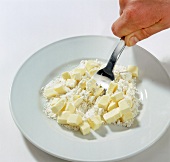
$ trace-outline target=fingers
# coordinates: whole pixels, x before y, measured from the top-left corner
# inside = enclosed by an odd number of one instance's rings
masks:
[[[121,10],[125,10],[124,9],[127,4],[129,0],[119,0],[119,5]]]
[[[120,9],[121,14],[119,18],[114,22],[112,26],[112,30],[113,34],[121,38],[122,37],[128,35],[133,32],[138,30],[138,26],[132,22],[136,22],[137,21],[133,21],[133,19],[135,12],[134,10],[131,10],[123,12]]]
[[[121,8],[119,11],[120,16],[121,14],[122,16],[123,11]]]
[[[120,7],[119,14],[122,15],[123,11],[127,4],[128,0],[119,0],[119,5]]]
[[[134,32],[130,34],[125,37],[125,41],[127,46],[132,46],[136,44],[137,42],[149,37],[150,36],[163,30],[167,28],[166,27],[162,26],[160,22],[157,23],[147,28],[141,29]]]

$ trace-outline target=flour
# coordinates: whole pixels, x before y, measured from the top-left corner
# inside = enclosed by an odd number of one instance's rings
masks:
[[[66,103],[73,103],[77,100],[75,99],[82,97],[83,99],[82,103],[77,107],[76,106],[75,114],[79,114],[82,118],[83,122],[87,121],[93,117],[98,116],[102,117],[106,110],[105,110],[97,105],[100,99],[104,94],[105,93],[104,88],[102,92],[98,97],[94,95],[97,90],[102,87],[99,86],[94,83],[91,79],[90,71],[86,70],[80,81],[73,80],[72,78],[66,80],[59,76],[53,80],[49,82],[46,86],[42,88],[43,94],[43,95],[46,99],[46,103],[43,111],[47,116],[48,117],[57,120],[57,114],[53,113],[52,108],[57,102],[60,99],[64,99]],[[134,120],[139,113],[139,108],[141,104],[141,102],[138,97],[138,92],[136,86],[136,77],[133,77],[131,72],[128,71],[127,67],[119,65],[116,65],[114,69],[115,80],[113,81],[118,84],[117,90],[113,93],[122,92],[123,92],[124,96],[123,97],[132,101],[132,106],[131,111],[133,115],[133,118],[127,121],[123,122],[120,119],[115,122],[111,123],[119,126],[124,126],[129,127],[133,124]],[[56,88],[54,87],[58,84],[59,84],[65,87],[66,93],[50,97],[46,97],[45,90],[49,88]],[[95,59],[94,64],[90,65],[93,66],[93,70],[99,69],[105,65],[101,62]],[[64,125],[67,129],[79,130],[79,126],[73,126],[66,124],[61,124]],[[85,64],[87,63],[87,60],[82,60],[78,66],[75,68],[86,68]],[[70,71],[70,75],[74,75],[74,69]],[[101,117],[102,121],[102,123],[107,123]]]

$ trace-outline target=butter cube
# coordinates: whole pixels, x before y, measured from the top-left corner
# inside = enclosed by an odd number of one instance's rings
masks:
[[[102,108],[107,109],[108,105],[110,101],[110,96],[108,95],[103,95],[100,99],[98,103],[98,107]]]
[[[86,87],[87,91],[94,91],[92,90],[96,89],[97,85],[96,86],[96,81],[93,79],[91,79],[86,82]]]
[[[131,111],[129,111],[123,115],[122,116],[121,120],[122,118],[122,122],[125,122],[131,119],[133,119],[133,115]]]
[[[134,77],[138,77],[138,67],[136,66],[129,65],[127,70],[132,73],[133,78]]]
[[[132,99],[126,98],[127,101],[130,106],[131,109],[133,105]]]
[[[57,103],[53,105],[51,109],[53,113],[57,115],[64,109],[65,105],[65,100],[61,99],[57,102]]]
[[[53,88],[48,88],[44,90],[44,96],[49,99],[49,98],[54,97],[58,94],[57,93]]]
[[[86,81],[85,80],[81,80],[78,85],[79,88],[84,89],[86,88]]]
[[[73,88],[77,85],[77,81],[73,79],[67,79],[66,84],[67,87],[72,88]]]
[[[69,116],[71,113],[72,112],[67,111],[63,111],[57,118],[57,122],[60,124],[67,124],[67,120]]]
[[[54,90],[59,94],[65,94],[67,92],[65,86],[58,84],[54,87]]]
[[[110,111],[118,107],[117,103],[112,101],[109,105],[107,109],[109,111]]]
[[[70,73],[69,72],[66,72],[62,73],[62,78],[66,80],[69,79],[71,79]]]
[[[123,115],[128,112],[132,110],[131,109],[130,107],[120,107],[120,111],[121,115]]]
[[[114,109],[109,112],[104,114],[103,117],[104,119],[108,124],[116,122],[121,116],[120,111],[120,109],[118,108],[116,108]]]
[[[132,105],[132,100],[129,98],[126,98],[122,99],[122,100],[118,102],[119,107],[130,107],[131,109]]]
[[[89,71],[93,68],[96,67],[97,67],[100,65],[96,62],[92,60],[88,60],[85,65],[85,66],[88,72]]]
[[[86,135],[90,133],[90,124],[89,126],[88,122],[83,122],[80,126],[80,130],[83,135]]]
[[[65,110],[66,111],[70,111],[68,112],[74,113],[75,112],[75,108],[72,103],[67,103]]]
[[[90,76],[93,76],[98,70],[98,68],[94,68],[89,71]]]
[[[51,106],[55,105],[59,100],[59,98],[53,98],[50,103]]]
[[[99,105],[98,104],[101,98],[101,96],[99,96],[96,100],[95,105]]]
[[[71,76],[71,78],[77,81],[80,81],[82,77],[82,75],[80,73],[76,72],[77,73],[73,73]]]
[[[73,98],[74,101],[79,98],[80,98],[80,95],[74,95]]]
[[[67,119],[67,124],[74,126],[79,126],[82,122],[82,117],[78,114],[70,114]]]
[[[74,101],[74,106],[76,107],[81,106],[79,105],[83,102],[83,98],[82,97],[77,99]]]
[[[99,129],[100,125],[101,127],[102,122],[100,116],[94,116],[90,118],[89,117],[88,122],[89,124],[92,129],[95,130]]]
[[[94,96],[98,97],[99,96],[103,93],[104,89],[102,88],[96,88],[94,92]]]
[[[118,84],[113,82],[114,81],[111,81],[107,90],[106,93],[107,94],[111,95],[117,90]]]
[[[120,112],[122,115],[130,111],[131,109],[130,105],[127,100],[128,99],[124,99],[120,101],[119,100],[118,104],[120,108]]]
[[[119,101],[118,104],[120,108],[130,108],[130,105],[128,101],[126,100],[128,99],[123,99]]]
[[[75,74],[76,73],[79,73],[83,76],[85,73],[85,69],[83,68],[78,68],[74,69]]]
[[[127,81],[131,80],[132,78],[132,73],[130,72],[121,72],[120,74],[121,78]]]
[[[88,99],[90,103],[93,103],[95,99],[95,96],[89,96],[89,99]]]
[[[116,93],[111,96],[111,100],[115,102],[117,102],[124,98],[123,95],[123,93],[122,92],[118,92]]]

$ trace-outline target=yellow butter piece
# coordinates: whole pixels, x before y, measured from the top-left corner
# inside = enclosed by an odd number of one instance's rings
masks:
[[[88,72],[89,71],[93,68],[96,67],[97,67],[100,65],[96,62],[92,60],[88,60],[85,65],[85,66]]]
[[[118,93],[114,93],[111,97],[111,100],[115,102],[117,102],[124,98],[123,95],[123,93],[121,92],[116,92]]]
[[[67,124],[74,126],[79,126],[82,122],[82,117],[78,114],[70,114],[67,119]]]
[[[131,109],[133,105],[133,104],[132,100],[128,98],[126,98],[127,101],[130,106]]]
[[[98,68],[94,68],[89,71],[90,76],[93,76],[98,70]]]
[[[130,108],[131,108],[133,104],[132,99],[130,99],[130,96],[129,98],[125,98],[118,102],[121,102],[119,103],[119,107],[123,107],[122,103],[123,104],[128,104]]]
[[[118,104],[120,108],[120,112],[122,115],[130,111],[131,110],[131,106],[128,101],[127,99],[122,99],[124,100],[119,101]]]
[[[61,99],[57,102],[57,103],[53,105],[51,109],[53,113],[57,115],[64,109],[65,105],[65,100]]]
[[[98,103],[100,100],[101,96],[99,96],[96,100],[95,105],[98,105]]]
[[[131,119],[133,119],[133,115],[131,111],[126,112],[128,113],[123,114],[121,118],[123,123],[124,122],[125,122]]]
[[[75,100],[81,97],[79,96],[81,95],[74,95],[73,98],[73,100]]]
[[[129,65],[127,70],[132,73],[133,78],[134,77],[138,77],[138,67],[136,66]]]
[[[102,108],[107,109],[108,105],[110,101],[110,96],[108,95],[103,95],[98,102],[98,107]]]
[[[107,94],[111,95],[117,90],[118,84],[113,82],[114,81],[111,81],[107,90],[106,93]]]
[[[82,97],[77,99],[74,101],[74,106],[76,107],[81,106],[79,105],[83,102],[83,98]]]
[[[55,105],[59,100],[59,98],[53,98],[50,103],[51,106]]]
[[[122,115],[132,110],[131,109],[130,107],[129,107],[120,107],[120,112]]]
[[[102,122],[100,116],[94,116],[90,118],[89,117],[88,122],[89,124],[92,129],[95,130],[99,129],[100,125],[101,127]]]
[[[57,121],[59,124],[67,124],[67,120],[69,116],[71,113],[70,111],[63,111],[59,116],[58,114]]]
[[[82,75],[80,73],[76,72],[72,74],[71,77],[73,79],[77,81],[80,81],[82,77]]]
[[[130,81],[132,78],[132,74],[133,73],[129,72],[125,71],[127,72],[120,72],[120,74],[121,78],[127,81]]]
[[[68,112],[74,113],[75,112],[75,108],[72,103],[68,102],[66,106],[65,111],[70,111]]]
[[[67,79],[66,84],[67,87],[72,88],[73,88],[77,85],[77,81],[73,79]]]
[[[109,105],[107,109],[109,111],[113,110],[113,109],[118,107],[117,103],[112,101]]]
[[[58,94],[57,93],[53,88],[48,88],[44,90],[44,96],[49,99],[49,98],[54,97]]]
[[[102,88],[96,88],[94,92],[94,96],[98,97],[99,96],[103,93],[104,89]]]
[[[65,86],[58,84],[54,87],[54,90],[59,94],[65,94],[67,92],[65,88]]]
[[[90,103],[93,103],[96,97],[94,96],[89,96],[89,99],[88,99]]]
[[[78,68],[74,69],[75,74],[76,73],[79,73],[83,76],[85,73],[85,68]]]
[[[85,80],[81,80],[78,85],[79,88],[84,89],[86,88],[86,81]]]
[[[121,108],[130,108],[130,105],[127,99],[123,99],[118,102],[118,106]]]
[[[119,108],[116,108],[114,109],[109,112],[104,114],[103,117],[105,121],[109,124],[115,122],[121,117],[120,110]]]
[[[86,83],[86,90],[89,91],[94,91],[92,90],[96,89],[97,85],[96,86],[96,81],[93,79],[89,79]]]
[[[83,135],[86,135],[90,133],[90,124],[89,126],[88,122],[83,122],[80,126],[80,130]]]
[[[69,72],[66,72],[62,73],[62,78],[66,80],[69,79],[71,79],[70,73]]]

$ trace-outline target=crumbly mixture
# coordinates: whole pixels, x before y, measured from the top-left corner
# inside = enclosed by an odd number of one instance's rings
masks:
[[[134,120],[139,113],[138,109],[141,103],[138,97],[138,92],[136,86],[137,72],[137,67],[133,66],[128,67],[116,65],[114,69],[115,80],[111,82],[108,90],[104,90],[100,85],[97,85],[95,81],[92,77],[97,71],[106,65],[97,60],[82,60],[78,66],[72,70],[64,73],[48,83],[42,90],[43,97],[47,100],[43,110],[47,117],[57,120],[58,123],[64,126],[69,129],[76,130],[80,130],[84,135],[89,133],[91,129],[95,130],[100,128],[101,124],[112,124],[122,126],[129,127],[133,124]],[[119,99],[120,95],[122,97]]]

